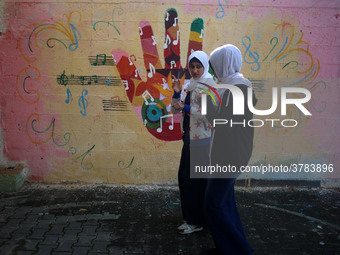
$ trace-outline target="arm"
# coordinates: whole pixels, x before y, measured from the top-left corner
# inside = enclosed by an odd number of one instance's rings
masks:
[[[180,100],[182,89],[182,85],[180,80],[178,79],[173,75],[172,76],[173,82],[172,87],[174,90],[174,92],[171,103],[171,109],[172,113],[176,114],[180,112],[184,109],[184,111],[188,111],[188,107],[183,104]],[[189,111],[190,113],[190,108]]]
[[[180,93],[175,92],[173,95],[171,102],[171,110],[173,114],[176,114],[182,111],[182,109],[180,107],[180,97],[181,93],[179,92]]]

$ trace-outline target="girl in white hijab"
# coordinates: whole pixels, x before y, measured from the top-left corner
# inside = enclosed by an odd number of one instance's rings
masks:
[[[212,76],[209,72],[209,57],[205,52],[201,51],[195,51],[189,56],[188,61],[189,71],[192,77],[189,82],[185,84],[183,90],[179,80],[173,76],[174,82],[173,86],[175,91],[174,96],[172,100],[172,107],[171,109],[174,114],[178,113],[182,111],[182,130],[184,133],[183,126],[183,120],[185,113],[190,114],[191,118],[190,119],[190,140],[197,140],[210,137],[211,133],[210,129],[207,130],[206,126],[209,125],[205,117],[201,115],[200,110],[200,105],[197,100],[201,97],[201,92],[200,88],[208,89],[204,84],[214,87],[215,83]],[[185,103],[185,100],[189,92],[191,94],[190,96],[192,101],[188,104]],[[197,68],[190,68],[190,66],[196,65],[203,67],[201,71],[197,71]],[[203,128],[200,126],[195,125],[198,121],[202,123],[206,123]],[[180,93],[176,93],[176,89]]]
[[[208,84],[208,86],[214,86],[214,82],[212,76],[208,73],[209,67],[209,59],[207,54],[202,51],[195,51],[189,56],[188,61],[189,70],[192,77],[189,83],[185,84],[182,91],[181,81],[177,79],[173,76],[173,87],[175,92],[172,99],[172,105],[171,109],[174,114],[182,112],[182,119],[181,123],[183,135],[183,145],[178,175],[178,179],[180,192],[182,213],[184,221],[182,225],[178,227],[179,234],[188,234],[202,230],[205,223],[204,210],[203,206],[206,183],[206,179],[197,179],[191,178],[190,167],[197,165],[209,165],[209,157],[211,130],[211,126],[203,114],[201,116],[199,99],[201,95],[201,88],[208,89],[203,83]]]
[[[213,176],[207,180],[207,184],[205,198],[204,206],[207,223],[213,237],[216,248],[207,254],[238,255],[247,255],[252,254],[253,250],[247,241],[244,232],[237,208],[234,196],[234,185],[236,178],[240,173],[240,167],[248,164],[252,152],[254,131],[252,127],[245,124],[254,116],[248,109],[247,100],[247,89],[252,86],[250,81],[240,73],[242,65],[242,55],[239,49],[235,45],[227,44],[214,50],[210,56],[210,65],[219,83],[233,85],[242,91],[245,99],[244,115],[233,115],[233,95],[229,89],[217,89],[222,99],[222,104],[218,107],[209,106],[208,100],[208,112],[207,119],[212,122],[215,119],[226,119],[228,123],[221,125],[216,125],[213,129],[211,145],[211,166],[227,166],[237,171],[236,174],[232,173],[224,173]],[[255,97],[252,102],[256,102]],[[239,123],[233,125],[230,123]]]

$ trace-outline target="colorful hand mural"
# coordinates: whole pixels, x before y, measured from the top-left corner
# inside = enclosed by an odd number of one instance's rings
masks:
[[[165,63],[164,67],[162,66],[157,49],[157,43],[150,24],[147,20],[142,20],[139,24],[139,34],[143,51],[144,63],[147,74],[147,80],[143,81],[140,74],[144,70],[136,67],[134,63],[136,57],[122,50],[112,50],[112,56],[116,65],[123,83],[125,87],[126,93],[136,112],[147,129],[153,136],[159,139],[167,141],[181,140],[180,120],[180,116],[174,116],[170,110],[170,105],[173,92],[171,75],[174,75],[182,80],[182,85],[189,76],[187,65],[183,68],[180,58],[180,38],[179,19],[175,9],[170,9],[166,11],[164,20],[165,26],[164,55]],[[190,33],[187,57],[194,51],[202,49],[203,35],[203,21],[200,17],[192,21]]]

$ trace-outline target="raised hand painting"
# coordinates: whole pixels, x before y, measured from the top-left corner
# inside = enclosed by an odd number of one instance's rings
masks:
[[[153,136],[161,140],[168,141],[175,141],[181,139],[180,114],[174,115],[171,111],[170,106],[173,93],[172,82],[172,75],[182,80],[183,85],[185,79],[190,79],[187,63],[184,68],[181,64],[180,55],[180,32],[178,15],[175,9],[170,9],[166,11],[164,20],[165,24],[164,57],[165,62],[163,68],[157,49],[157,42],[149,22],[145,20],[140,21],[139,26],[139,32],[142,48],[147,80],[143,81],[140,75],[143,71],[141,67],[136,67],[134,63],[136,57],[122,50],[117,49],[112,51],[112,56],[123,83],[125,87],[126,93],[136,113],[147,129]],[[197,18],[192,22],[190,32],[187,55],[187,59],[191,52],[198,50],[202,50],[203,34],[203,19]]]

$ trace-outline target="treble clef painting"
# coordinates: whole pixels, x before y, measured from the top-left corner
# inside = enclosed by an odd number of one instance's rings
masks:
[[[63,72],[57,80],[60,85],[62,85],[66,86],[68,83],[68,77],[69,76],[65,75],[65,69]]]
[[[88,93],[89,92],[85,89],[83,89],[82,94],[79,99],[78,103],[80,108],[81,108],[80,112],[83,116],[87,116],[86,109],[88,106],[88,101],[85,97]]]

